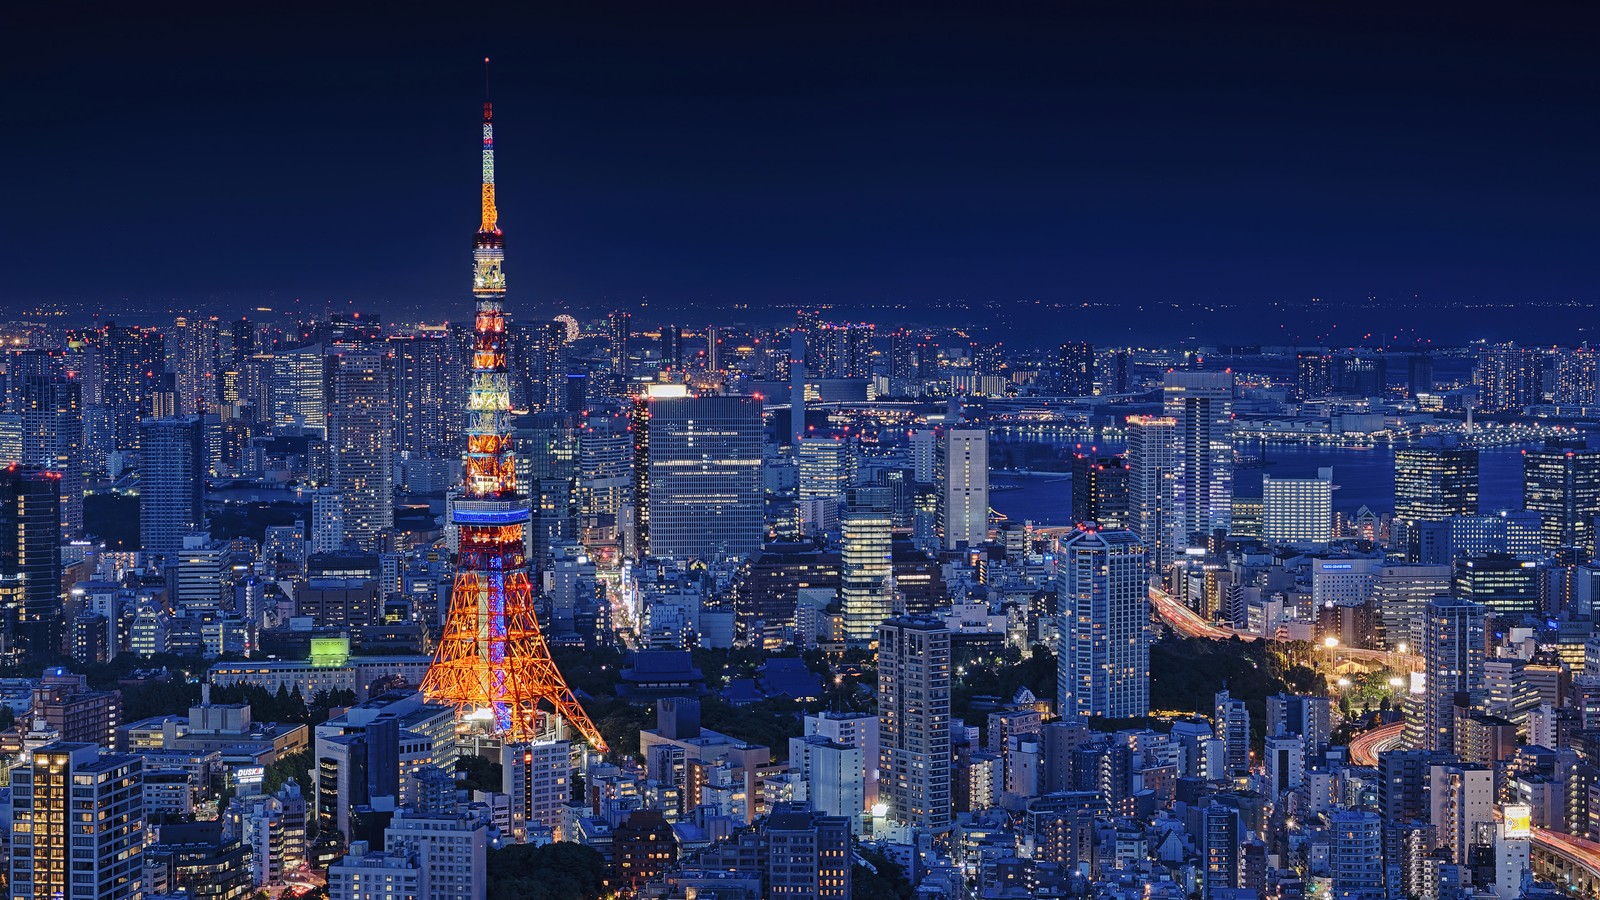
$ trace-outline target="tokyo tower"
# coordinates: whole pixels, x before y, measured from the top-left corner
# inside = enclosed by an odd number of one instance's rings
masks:
[[[471,381],[466,413],[467,435],[464,493],[454,504],[451,518],[459,533],[459,551],[449,610],[436,655],[422,685],[427,701],[454,705],[460,712],[490,716],[495,732],[516,743],[538,737],[541,700],[598,751],[605,752],[608,747],[555,666],[535,614],[524,537],[530,522],[530,506],[517,490],[510,423],[504,304],[503,242],[495,201],[492,103],[484,101],[482,123],[482,221],[475,240],[474,294],[476,309]]]

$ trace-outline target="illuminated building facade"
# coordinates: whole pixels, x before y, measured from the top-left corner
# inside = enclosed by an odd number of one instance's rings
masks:
[[[393,409],[385,358],[375,353],[345,353],[336,358],[332,381],[334,405],[328,419],[333,488],[340,501],[345,540],[366,552],[377,552],[394,521]]]
[[[1165,413],[1177,420],[1175,463],[1170,520],[1175,550],[1191,547],[1204,547],[1212,530],[1229,530],[1232,510],[1234,451],[1232,432],[1234,380],[1231,372],[1174,371],[1166,373],[1163,395]]]
[[[924,617],[901,617],[883,622],[878,628],[880,797],[888,805],[888,816],[895,821],[936,832],[948,830],[953,813],[950,719],[951,685],[951,633],[941,620]]]
[[[1582,547],[1592,551],[1594,544],[1594,519],[1600,512],[1600,450],[1551,447],[1525,451],[1523,458],[1523,508],[1540,514],[1542,521],[1541,533],[1543,549],[1550,550],[1563,547]]]
[[[638,555],[705,560],[748,556],[760,550],[764,529],[762,466],[762,422],[760,401],[752,397],[730,396],[693,397],[661,387],[639,401],[635,415],[635,498],[640,536]]]
[[[1082,525],[1060,542],[1058,554],[1058,610],[1060,621],[1057,658],[1059,710],[1065,719],[1140,717],[1149,713],[1149,647],[1151,640],[1146,582],[1146,550],[1135,534],[1125,530],[1104,531],[1091,525]]]
[[[0,470],[0,614],[4,614],[3,633],[6,652],[21,651],[47,660],[59,653],[64,625],[61,589],[61,558],[60,501],[61,479],[51,470],[13,465]]]
[[[1149,564],[1159,570],[1165,569],[1173,560],[1171,525],[1169,519],[1172,482],[1175,475],[1175,455],[1177,421],[1174,417],[1141,415],[1127,417],[1128,512],[1129,528],[1141,538],[1147,548]]]

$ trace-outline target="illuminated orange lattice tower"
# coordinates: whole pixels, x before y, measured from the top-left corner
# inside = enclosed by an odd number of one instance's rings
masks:
[[[428,701],[454,705],[464,713],[489,714],[495,731],[511,741],[526,741],[538,736],[541,706],[546,704],[595,749],[605,752],[606,744],[557,669],[535,615],[525,544],[531,509],[517,489],[510,422],[504,305],[503,240],[495,204],[492,104],[483,103],[482,222],[476,236],[473,292],[476,300],[475,334],[466,424],[465,490],[450,514],[459,534],[459,552],[449,610],[435,658],[423,682],[423,692]]]

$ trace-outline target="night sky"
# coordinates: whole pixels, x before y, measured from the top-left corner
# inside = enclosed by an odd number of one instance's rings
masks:
[[[1100,303],[1085,332],[1169,302],[1181,313],[1225,303],[1212,336],[1317,332],[1316,314],[1272,304],[1323,298],[1330,318],[1361,297],[1404,298],[1423,327],[1447,304],[1596,301],[1600,195],[1600,4],[1212,3],[656,3],[353,5],[278,3],[63,3],[9,18],[0,77],[7,126],[0,144],[0,300],[15,311],[41,301],[243,307],[292,301],[458,316],[467,295],[471,238],[477,224],[477,128],[484,56],[492,56],[501,206],[513,303],[588,313],[620,305],[695,306],[708,317],[756,318],[780,304],[870,305]],[[1537,306],[1514,317],[1449,313],[1490,338],[1547,329],[1553,342],[1596,326],[1594,309]]]

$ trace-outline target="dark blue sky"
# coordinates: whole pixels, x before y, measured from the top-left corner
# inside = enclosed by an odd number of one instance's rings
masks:
[[[1264,334],[1281,301],[1413,298],[1423,324],[1433,303],[1596,300],[1600,135],[1600,16],[1594,3],[779,3],[380,4],[216,3],[58,4],[11,19],[0,79],[6,113],[0,299],[14,310],[36,300],[243,305],[294,298],[390,310],[462,303],[477,212],[476,126],[482,56],[493,56],[502,217],[517,302],[590,311],[625,302],[719,310],[734,304],[1095,301],[1111,305],[1089,330],[1155,303],[1231,303],[1226,319]],[[1533,326],[1562,341],[1595,315],[1540,308],[1525,316],[1483,315],[1483,336]]]

